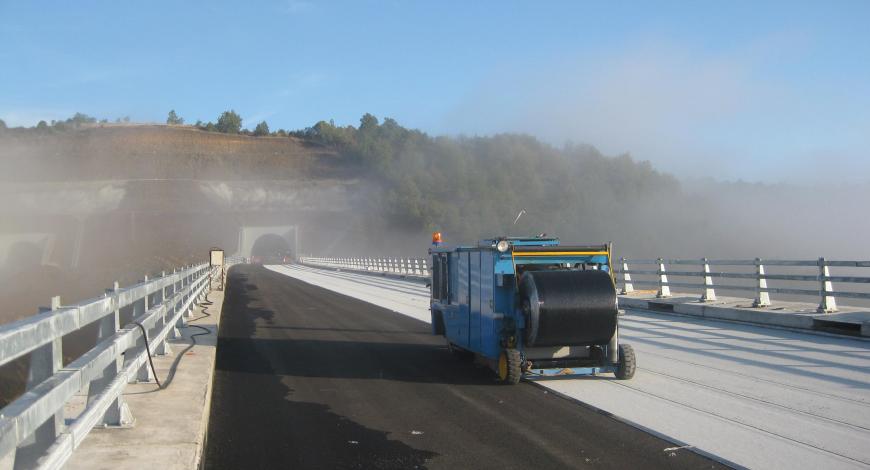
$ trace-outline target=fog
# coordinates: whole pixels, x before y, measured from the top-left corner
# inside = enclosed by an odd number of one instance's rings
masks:
[[[116,280],[124,286],[183,265],[204,261],[210,247],[221,247],[233,255],[239,248],[240,233],[248,227],[293,227],[296,241],[261,233],[252,245],[266,255],[299,247],[298,255],[377,257],[424,257],[432,229],[442,230],[447,244],[470,244],[479,239],[501,235],[533,235],[544,232],[568,242],[591,243],[614,241],[616,257],[744,258],[870,259],[864,235],[870,229],[865,207],[870,198],[870,185],[858,182],[820,181],[814,184],[724,182],[714,178],[676,178],[627,157],[604,156],[590,146],[555,147],[528,136],[507,135],[473,139],[434,138],[384,122],[372,135],[357,135],[356,139],[380,138],[379,153],[360,157],[354,147],[339,149],[286,138],[235,137],[197,131],[130,126],[120,134],[114,129],[84,129],[37,135],[31,128],[0,131],[0,324],[34,314],[56,294],[66,305],[99,295]],[[20,360],[1,369],[5,389],[0,389],[0,400],[18,395],[27,364]],[[87,330],[63,341],[66,362],[91,347],[94,335]],[[515,224],[518,212],[527,211]]]
[[[423,122],[438,132],[456,134],[529,133],[558,146],[567,141],[591,143],[609,155],[628,153],[682,179],[687,178],[796,184],[870,182],[870,124],[863,113],[870,101],[870,95],[860,78],[825,70],[815,71],[830,81],[823,91],[819,85],[791,74],[790,69],[801,62],[808,39],[798,34],[780,33],[759,37],[747,43],[710,51],[699,45],[677,43],[655,36],[634,38],[623,46],[604,53],[595,50],[552,56],[542,53],[533,59],[517,58],[485,74],[445,116]]]
[[[378,174],[326,152],[321,158],[303,152],[324,152],[280,139],[250,139],[251,146],[217,151],[212,140],[230,137],[191,130],[154,138],[154,126],[132,127],[122,136],[111,130],[78,130],[39,136],[26,129],[0,135],[0,215],[0,272],[4,322],[32,314],[53,295],[61,294],[66,303],[97,295],[115,280],[125,284],[183,264],[201,261],[210,247],[219,246],[234,254],[242,226],[298,226],[300,255],[421,257],[428,247],[431,230],[442,230],[447,243],[467,244],[488,236],[550,234],[569,242],[614,242],[618,257],[745,258],[870,259],[863,235],[870,229],[865,207],[870,198],[870,185],[861,182],[773,183],[726,182],[716,178],[673,178],[628,159],[600,156],[590,147],[559,148],[524,137],[500,137],[489,151],[480,146],[490,141],[434,140],[434,150],[469,148],[466,164],[437,155],[418,154],[429,146],[397,152],[391,165],[398,181],[412,183],[411,192],[428,204],[418,208],[428,222],[408,222],[405,212],[385,213],[404,206]],[[433,169],[466,168],[475,161],[489,174],[486,181],[441,179],[437,187],[425,184]],[[492,201],[469,200],[464,184],[485,195],[494,190],[506,198]],[[272,159],[286,159],[281,152],[292,152],[294,164],[284,163],[277,179]],[[529,174],[539,179],[535,187],[507,187],[505,181],[524,182]],[[167,138],[178,138],[179,155],[171,154]],[[96,178],[89,178],[83,168],[103,168]],[[563,166],[578,172],[575,176],[561,174]],[[136,163],[111,165],[112,161],[127,159]],[[515,225],[515,215],[524,208],[526,212]]]
[[[715,181],[693,180],[684,182],[680,191],[636,200],[631,206],[614,205],[606,201],[589,200],[583,216],[575,220],[554,220],[545,212],[525,213],[515,226],[507,216],[499,229],[478,232],[478,237],[458,238],[447,231],[443,235],[447,244],[470,244],[479,239],[502,235],[527,236],[542,233],[559,237],[565,242],[596,243],[613,241],[615,256],[630,258],[670,258],[751,259],[755,258],[815,260],[819,257],[842,260],[870,260],[870,249],[865,240],[870,227],[870,218],[865,215],[870,196],[870,185],[821,186],[747,183],[728,183]],[[407,256],[425,251],[420,242],[428,239],[430,233],[401,231],[397,234],[385,234],[375,251],[381,254],[384,245],[394,247],[396,253]],[[339,254],[353,256],[353,249],[339,249]],[[517,212],[524,208],[518,205]]]

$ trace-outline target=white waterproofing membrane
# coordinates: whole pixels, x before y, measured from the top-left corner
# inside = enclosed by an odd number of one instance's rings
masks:
[[[537,380],[544,387],[600,409],[636,425],[738,466],[769,469],[870,468],[870,341],[707,320],[630,309],[619,318],[620,340],[634,346],[639,367],[633,380],[617,381],[610,375]],[[294,265],[267,267],[273,271],[401,313],[429,323],[429,289],[416,282]],[[661,452],[686,452],[680,444]]]

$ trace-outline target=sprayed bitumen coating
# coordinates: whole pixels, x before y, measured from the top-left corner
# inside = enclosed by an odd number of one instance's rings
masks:
[[[440,337],[430,335],[429,325],[409,317],[254,266],[237,266],[231,270],[220,332],[205,468],[562,468],[594,466],[605,468],[715,468],[721,465],[690,452],[663,452],[675,445],[529,384],[499,386],[489,372],[450,355]]]
[[[621,339],[635,347],[639,367],[633,380],[619,381],[607,376],[552,379],[533,379],[538,386],[599,409],[644,429],[691,445],[692,450],[738,466],[769,469],[866,468],[870,463],[867,443],[870,438],[870,342],[855,338],[768,328],[762,326],[629,309],[619,319]],[[293,265],[268,267],[276,272],[428,322],[428,290],[421,284],[376,276]]]

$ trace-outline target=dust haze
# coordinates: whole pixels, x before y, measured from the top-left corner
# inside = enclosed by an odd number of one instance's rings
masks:
[[[276,253],[369,257],[424,257],[432,230],[443,230],[446,243],[459,244],[499,235],[533,235],[544,232],[570,242],[614,242],[617,257],[735,258],[870,258],[863,236],[868,227],[864,207],[870,198],[867,184],[820,183],[813,185],[724,182],[711,179],[676,179],[628,156],[605,156],[590,146],[555,147],[524,135],[501,135],[490,138],[432,138],[388,120],[369,129],[345,129],[357,139],[381,138],[383,154],[361,155],[354,146],[331,147],[313,138],[236,136],[161,126],[96,127],[52,132],[12,128],[0,132],[0,292],[0,324],[32,315],[58,294],[66,306],[99,295],[116,280],[123,286],[177,267],[204,261],[211,246],[237,253],[245,227],[296,227],[293,241],[271,234],[257,234],[252,253],[266,256]],[[1,368],[0,402],[20,394],[27,361],[19,360]],[[94,345],[95,331],[85,328],[63,340],[66,363]],[[415,148],[392,138],[397,132],[423,144]],[[521,210],[527,211],[514,225],[513,220]]]
[[[442,120],[429,125],[449,134],[530,133],[557,147],[568,141],[593,144],[606,155],[630,154],[635,161],[650,161],[654,168],[677,177],[680,190],[647,195],[629,207],[601,199],[584,201],[594,218],[573,224],[559,224],[563,239],[613,239],[620,254],[632,257],[816,258],[869,259],[870,251],[861,239],[870,226],[865,208],[870,201],[870,123],[860,118],[862,105],[870,101],[867,91],[844,85],[844,93],[827,94],[823,99],[773,72],[797,57],[806,38],[786,33],[765,36],[743,46],[712,53],[650,36],[627,44],[620,53],[606,55],[590,52],[526,61],[520,58],[491,73]]]
[[[99,294],[116,280],[127,286],[147,275],[203,260],[210,246],[236,253],[242,226],[299,226],[298,253],[315,255],[419,257],[425,254],[431,229],[443,230],[446,243],[467,243],[496,235],[532,235],[544,232],[570,242],[614,242],[618,257],[798,258],[867,259],[870,255],[861,235],[869,229],[864,207],[870,199],[870,186],[861,182],[775,183],[724,182],[713,178],[630,177],[618,174],[645,168],[627,157],[596,157],[578,167],[590,177],[582,200],[569,200],[575,192],[558,191],[565,181],[544,184],[544,193],[515,191],[512,199],[496,206],[498,214],[486,214],[487,207],[454,198],[455,188],[419,189],[422,199],[441,203],[439,214],[426,223],[409,224],[403,215],[389,216],[380,212],[385,196],[377,175],[364,169],[337,150],[290,138],[231,136],[186,129],[130,125],[117,128],[82,129],[41,136],[32,129],[11,129],[0,135],[0,215],[0,291],[5,309],[0,316],[4,322],[34,313],[55,294],[68,304]],[[578,159],[570,150],[537,143],[546,154],[537,164],[548,165],[548,159]],[[498,172],[541,171],[509,164],[498,165],[502,155],[490,156]],[[483,212],[479,217],[457,216],[459,205]],[[499,138],[508,145],[499,151],[510,155],[514,140]],[[638,191],[639,178],[654,183]],[[524,208],[527,212],[513,225],[514,216]],[[528,145],[534,138],[519,137],[516,141]],[[404,157],[400,154],[394,164],[400,168]]]

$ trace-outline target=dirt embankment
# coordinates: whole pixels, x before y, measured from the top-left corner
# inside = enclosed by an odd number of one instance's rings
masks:
[[[204,258],[209,246],[220,246],[234,252],[240,225],[251,224],[252,218],[265,225],[288,223],[286,213],[329,203],[329,187],[339,188],[358,173],[337,151],[293,137],[254,137],[201,131],[191,127],[155,125],[95,126],[70,130],[11,129],[0,132],[0,282],[0,324],[34,313],[52,295],[63,294],[66,303],[100,294],[115,279],[123,283]]]
[[[347,176],[352,169],[334,150],[293,137],[256,137],[208,132],[189,127],[153,125],[93,127],[65,131],[26,129],[11,129],[0,133],[0,181],[74,181],[112,179],[179,179],[186,178],[212,180],[247,179],[341,178]]]
[[[97,126],[74,130],[8,129],[0,134],[0,324],[32,315],[54,295],[60,295],[66,305],[99,295],[116,280],[123,286],[184,264],[204,261],[209,247],[220,246],[233,253],[241,225],[277,225],[300,222],[297,214],[319,204],[331,204],[329,187],[339,188],[357,175],[357,168],[332,149],[291,137],[255,137],[205,132],[193,128],[155,125]],[[22,393],[28,365],[27,357],[0,368],[0,407]],[[93,330],[64,338],[64,359],[67,363],[93,346]]]

